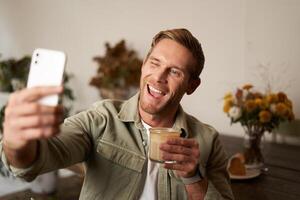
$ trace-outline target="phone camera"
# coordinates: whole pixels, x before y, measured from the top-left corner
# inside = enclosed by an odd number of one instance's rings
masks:
[[[39,54],[39,53],[37,53],[36,55],[38,58]]]
[[[35,61],[35,65],[36,64],[39,62]]]

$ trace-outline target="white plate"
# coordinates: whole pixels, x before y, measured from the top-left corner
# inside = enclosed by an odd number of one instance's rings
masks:
[[[231,161],[231,159],[236,155],[234,155],[230,157],[229,160],[227,167],[227,171],[228,171],[230,178],[230,179],[237,180],[242,180],[251,179],[257,177],[261,174],[261,172],[260,168],[247,168],[246,166],[246,174],[244,175],[235,175],[231,174],[229,170],[228,169],[229,169],[229,165]]]
[[[243,175],[234,175],[229,172],[228,172],[231,179],[237,180],[241,180],[250,179],[257,177],[261,174],[261,170],[257,169],[246,169],[246,174],[242,176]]]

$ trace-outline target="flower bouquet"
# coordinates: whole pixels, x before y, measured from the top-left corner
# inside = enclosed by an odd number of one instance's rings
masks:
[[[284,92],[275,93],[271,92],[262,93],[254,90],[253,86],[250,84],[245,84],[242,88],[238,88],[234,93],[230,92],[225,95],[223,99],[224,101],[223,111],[227,114],[231,121],[231,123],[240,123],[244,129],[246,136],[244,153],[246,165],[255,167],[262,166],[264,160],[261,151],[261,138],[265,132],[272,132],[272,130],[278,127],[281,122],[294,120],[293,106],[291,101]]]

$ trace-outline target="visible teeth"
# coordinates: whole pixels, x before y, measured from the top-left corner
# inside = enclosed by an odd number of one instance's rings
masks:
[[[162,94],[162,91],[158,90],[153,87],[149,85],[149,89],[154,92],[161,94]]]

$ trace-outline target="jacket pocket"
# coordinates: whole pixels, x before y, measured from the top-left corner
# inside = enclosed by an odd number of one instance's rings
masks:
[[[114,163],[134,171],[141,173],[143,169],[146,158],[144,156],[137,153],[131,150],[102,139],[101,141],[100,139],[97,145],[97,151],[100,155],[101,156],[110,161]]]

